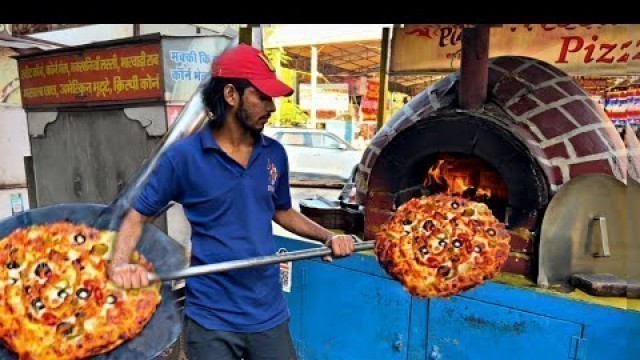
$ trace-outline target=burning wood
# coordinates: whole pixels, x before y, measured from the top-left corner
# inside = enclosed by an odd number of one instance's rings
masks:
[[[491,183],[494,181],[493,176],[484,176],[487,172],[482,170],[482,166],[478,164],[467,166],[456,160],[450,160],[440,159],[428,170],[428,174],[422,185],[433,194],[440,193],[452,196],[457,196],[476,201],[486,201],[492,197],[492,187],[500,185]]]

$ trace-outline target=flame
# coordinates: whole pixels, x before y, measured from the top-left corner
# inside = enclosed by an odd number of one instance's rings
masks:
[[[491,196],[491,189],[487,188],[482,188],[472,183],[471,176],[459,176],[459,173],[455,175],[449,173],[450,166],[443,160],[438,160],[428,171],[428,175],[422,185],[436,193],[443,193],[447,195],[460,196],[475,200],[488,200]]]
[[[442,167],[444,164],[444,160],[438,160],[437,164],[433,165],[428,171],[428,175],[423,184],[426,187],[433,184],[447,185],[447,179],[443,175]]]

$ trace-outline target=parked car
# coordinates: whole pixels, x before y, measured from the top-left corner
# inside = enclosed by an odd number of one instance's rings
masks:
[[[349,181],[355,172],[363,154],[363,150],[357,150],[336,135],[326,130],[302,128],[265,128],[264,133],[280,142],[286,150],[289,160],[290,179],[292,183],[301,182],[315,182],[327,184],[337,183],[342,184]]]

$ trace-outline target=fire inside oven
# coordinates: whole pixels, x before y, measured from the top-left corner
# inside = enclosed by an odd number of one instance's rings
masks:
[[[481,158],[471,155],[455,153],[437,153],[425,159],[425,165],[416,167],[417,176],[410,176],[408,180],[414,182],[421,179],[418,184],[411,184],[403,190],[399,191],[395,201],[397,207],[419,193],[425,195],[444,194],[462,197],[466,199],[484,203],[491,209],[493,213],[500,221],[505,222],[506,218],[508,202],[508,188],[504,181],[495,168]],[[420,175],[420,169],[426,170]]]

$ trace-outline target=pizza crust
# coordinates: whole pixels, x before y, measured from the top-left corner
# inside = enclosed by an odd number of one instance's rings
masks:
[[[108,280],[106,272],[116,234],[66,222],[58,222],[53,224],[35,226],[25,229],[18,229],[0,241],[0,339],[23,360],[37,359],[47,360],[82,359],[110,351],[138,334],[150,320],[160,301],[160,283],[140,289],[121,290]],[[153,272],[153,267],[137,254],[133,260]]]
[[[439,194],[412,199],[398,208],[393,216],[376,235],[376,243],[375,252],[378,260],[388,274],[399,281],[411,295],[422,298],[431,297],[448,297],[470,289],[495,276],[508,257],[510,237],[504,226],[492,214],[490,209],[484,204],[457,197]]]

